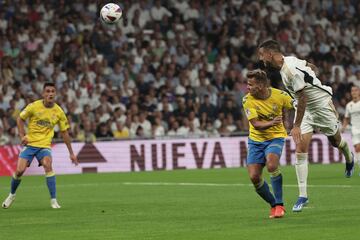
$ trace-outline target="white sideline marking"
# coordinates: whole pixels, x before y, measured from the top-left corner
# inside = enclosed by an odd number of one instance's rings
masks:
[[[195,186],[216,187],[253,187],[253,185],[251,184],[247,184],[235,183],[231,184],[223,183],[190,183],[192,182],[186,183],[179,183],[173,182],[175,183],[169,182],[124,182],[121,184],[128,185],[141,185],[146,186],[144,185],[157,186]],[[354,185],[308,185],[308,187],[313,188],[347,188],[358,187],[360,186]],[[297,188],[298,186],[299,185],[290,184],[286,184],[282,187]]]

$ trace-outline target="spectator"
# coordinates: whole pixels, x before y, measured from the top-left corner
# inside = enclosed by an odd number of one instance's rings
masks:
[[[206,112],[209,119],[212,120],[216,119],[216,118],[218,111],[215,105],[211,104],[210,101],[209,95],[205,95],[204,97],[204,101],[200,106],[199,112],[201,116],[204,112]]]
[[[112,138],[113,136],[113,134],[110,128],[109,127],[109,123],[108,123],[102,122],[104,123],[100,123],[97,128],[95,134],[96,138]]]
[[[177,130],[177,135],[180,136],[187,136],[189,134],[190,130],[190,123],[188,118],[184,117],[182,120],[182,124]]]
[[[4,131],[2,127],[0,127],[0,146],[4,146],[4,145],[8,144],[10,139],[9,138],[4,132]]]
[[[146,119],[147,115],[146,116],[146,112],[140,112],[139,115],[139,126],[141,126],[143,132],[143,136],[148,137],[152,136],[151,135],[151,125],[150,121]]]
[[[360,70],[357,70],[355,75],[353,75],[348,79],[349,83],[351,83],[356,86],[360,87]]]
[[[82,128],[81,130],[79,125],[75,125],[75,132],[74,130],[75,139],[78,141],[84,142],[91,143],[96,141],[96,137],[94,133],[93,134],[93,130],[89,121],[86,121],[82,122]]]
[[[129,133],[129,129],[120,122],[118,122],[120,121],[116,122],[116,130],[113,131],[113,135],[115,139],[120,139],[129,138],[130,134]]]
[[[179,123],[177,121],[173,121],[175,122],[172,122],[171,127],[167,133],[168,136],[179,136],[179,131],[178,133],[179,127]]]
[[[161,21],[166,14],[169,18],[170,16],[171,18],[172,14],[168,9],[163,6],[161,6],[161,2],[160,0],[156,0],[155,3],[155,5],[151,8],[150,13],[153,20],[157,21]]]
[[[155,117],[155,118],[152,130],[152,136],[155,137],[160,137],[165,136],[165,129],[163,125],[162,126],[161,118],[159,117]]]

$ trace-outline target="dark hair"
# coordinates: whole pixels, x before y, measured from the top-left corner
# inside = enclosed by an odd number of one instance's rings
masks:
[[[277,52],[281,52],[280,45],[277,41],[273,40],[267,40],[263,42],[259,45],[259,48],[262,48],[275,51]]]
[[[45,84],[44,82],[43,90],[47,87],[49,86],[52,87],[56,88],[55,84],[52,82],[46,82]]]
[[[268,84],[268,78],[266,72],[260,69],[254,69],[256,70],[249,71],[246,76],[248,78],[253,78],[258,82]]]

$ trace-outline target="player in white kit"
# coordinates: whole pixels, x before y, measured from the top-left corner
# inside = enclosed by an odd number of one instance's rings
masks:
[[[346,106],[345,116],[343,122],[342,131],[344,131],[349,124],[351,124],[351,128],[352,142],[353,145],[355,150],[355,158],[359,165],[360,163],[360,88],[357,86],[352,86],[351,91],[352,101],[349,102]]]
[[[259,57],[266,67],[271,67],[279,70],[284,85],[291,96],[297,100],[297,106],[295,119],[291,134],[296,145],[296,161],[295,166],[299,190],[299,197],[292,210],[299,213],[308,202],[307,188],[308,166],[308,151],[313,132],[315,130],[319,130],[328,137],[331,144],[342,152],[346,160],[345,177],[352,177],[354,166],[354,158],[346,141],[341,138],[340,131],[340,124],[337,113],[332,102],[332,91],[331,87],[322,85],[315,73],[315,66],[305,61],[292,56],[283,56],[279,43],[273,40],[268,40],[260,44],[258,51]]]

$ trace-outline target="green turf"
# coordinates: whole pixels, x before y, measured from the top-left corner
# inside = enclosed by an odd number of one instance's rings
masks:
[[[169,239],[255,239],[289,239],[293,240],[326,239],[360,239],[360,178],[357,173],[350,179],[343,178],[343,165],[310,165],[309,184],[313,185],[309,190],[311,204],[301,213],[291,213],[291,207],[297,195],[295,172],[293,167],[283,167],[285,204],[288,210],[284,219],[268,219],[269,208],[255,193],[249,184],[246,169],[238,169],[188,170],[136,173],[68,175],[57,176],[59,202],[63,208],[56,210],[50,209],[49,199],[44,177],[40,176],[25,176],[19,188],[16,201],[10,209],[0,209],[0,240],[17,239]],[[8,193],[10,177],[0,177],[0,200],[4,199]],[[217,183],[220,185],[132,185],[126,183],[145,183]],[[245,184],[237,186],[233,184]]]

